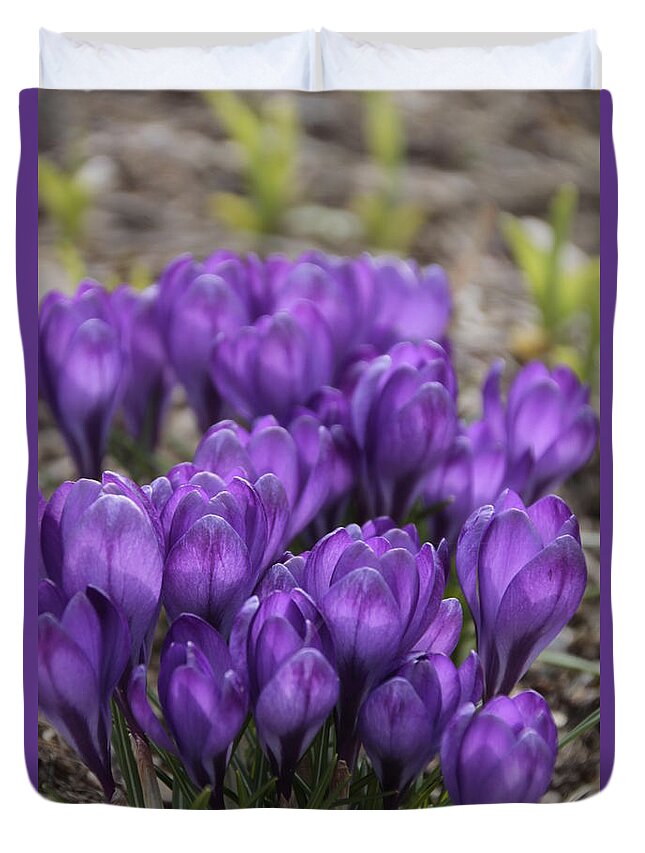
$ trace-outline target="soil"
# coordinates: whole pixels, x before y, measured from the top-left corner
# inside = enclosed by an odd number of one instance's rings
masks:
[[[360,94],[296,95],[302,129],[297,166],[296,206],[287,217],[279,235],[258,237],[228,231],[209,214],[209,199],[215,191],[244,192],[240,154],[198,93],[65,93],[52,91],[41,97],[41,152],[66,169],[80,169],[95,189],[80,248],[89,275],[107,283],[127,280],[135,269],[153,279],[171,258],[186,251],[201,257],[218,248],[295,253],[314,247],[347,255],[366,250],[359,223],[350,206],[355,195],[379,187],[380,174],[366,153],[362,127]],[[509,353],[511,338],[534,327],[539,317],[499,232],[499,211],[545,219],[550,198],[565,181],[575,183],[581,195],[573,242],[589,254],[599,252],[599,101],[597,93],[472,93],[402,93],[396,97],[406,128],[408,155],[401,177],[404,197],[424,210],[425,222],[408,254],[422,263],[442,263],[451,276],[455,307],[450,333],[459,381],[461,413],[469,419],[479,414],[481,381],[494,358],[505,357],[509,378],[520,365]],[[580,519],[589,570],[588,592],[575,618],[556,641],[555,648],[591,661],[599,660],[599,465],[597,457],[560,491]],[[546,695],[562,733],[569,731],[599,705],[598,676],[536,662],[522,684]],[[49,797],[71,802],[95,802],[102,797],[94,779],[49,725],[40,726],[39,768],[41,790]],[[595,728],[561,750],[547,801],[576,800],[590,795],[599,788],[599,732]],[[75,475],[72,464],[44,406],[40,412],[39,469],[42,490],[48,495],[56,484]],[[158,455],[164,465],[191,457],[200,434],[178,391]],[[39,260],[41,292],[73,287],[56,255],[56,225],[41,211]],[[256,106],[266,101],[267,95],[250,94],[249,101]],[[106,467],[119,464],[108,457]]]

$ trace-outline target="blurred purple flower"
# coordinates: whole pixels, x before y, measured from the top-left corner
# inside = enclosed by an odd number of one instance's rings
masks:
[[[384,791],[390,793],[384,800],[385,807],[396,807],[408,786],[423,770],[438,750],[444,729],[458,708],[465,703],[477,703],[481,699],[482,687],[481,668],[476,654],[472,652],[458,669],[446,654],[417,655],[403,665],[394,675],[377,687],[367,698],[360,711],[358,731],[364,747],[370,759]]]
[[[102,785],[107,800],[111,799],[115,786],[111,771],[110,752],[111,718],[110,698],[128,663],[131,643],[126,621],[120,610],[100,591],[92,586],[78,592],[66,603],[52,581],[41,581],[38,628],[38,692],[40,708],[51,723],[77,752]]]
[[[39,316],[39,392],[46,401],[67,443],[81,476],[98,476],[112,419],[119,404],[124,366],[124,357],[108,295],[98,283],[89,280],[82,283],[73,297],[66,297],[56,292],[49,293],[42,301]]]
[[[201,788],[210,785],[212,789],[211,804],[214,808],[224,808],[223,789],[225,772],[231,753],[231,747],[245,720],[248,702],[247,694],[242,680],[234,670],[228,647],[218,632],[209,624],[195,615],[183,614],[171,624],[162,646],[158,682],[159,701],[169,733],[154,713],[148,699],[145,665],[138,666],[132,673],[128,689],[128,696],[133,715],[145,733],[162,748],[178,754],[195,785]]]
[[[452,444],[457,428],[455,396],[456,382],[449,358],[439,345],[430,340],[418,344],[398,343],[386,354],[367,364],[359,379],[351,397],[351,422],[353,437],[361,454],[360,495],[364,515],[371,517],[382,514],[390,515],[399,520],[404,518],[421,492],[425,478]]]
[[[543,649],[553,640],[575,613],[584,593],[587,575],[577,521],[564,501],[554,495],[546,496],[527,508],[517,494],[507,489],[494,504],[482,507],[468,518],[458,540],[456,556],[457,574],[477,629],[478,649],[484,671],[485,695],[489,697],[501,693],[509,693]]]
[[[249,420],[261,415],[274,415],[280,423],[287,423],[292,417],[298,405],[305,404],[320,387],[330,383],[333,375],[333,342],[328,324],[314,303],[302,299],[287,311],[280,311],[270,316],[263,316],[254,323],[237,330],[219,335],[214,345],[211,360],[212,378],[222,397],[237,414]]]
[[[140,293],[124,284],[116,290],[111,297],[125,355],[125,373],[122,406],[127,429],[135,439],[149,449],[154,449],[158,441],[162,419],[168,404],[173,382],[173,376],[168,361],[160,330],[157,310],[158,289],[155,285]]]
[[[446,331],[452,308],[452,302],[447,274],[440,266],[432,265],[422,269],[413,261],[390,257],[374,257],[364,255],[354,263],[361,266],[369,281],[369,315],[371,319],[371,327],[365,342],[374,344],[382,353],[400,341],[420,342],[427,339],[441,342]]]
[[[53,494],[43,511],[40,542],[46,576],[57,585],[67,601],[91,585],[104,592],[126,617],[131,635],[133,664],[147,658],[158,613],[163,569],[163,557],[161,533],[155,511],[143,491],[136,484],[106,471],[101,482],[86,479],[63,483]]]
[[[456,713],[446,729],[441,748],[441,765],[445,784],[453,804],[468,804],[536,802],[544,795],[551,781],[557,752],[557,735],[555,723],[545,700],[537,692],[529,691],[512,697],[499,696],[486,703],[481,710],[475,711],[474,705],[468,703]]]
[[[400,663],[409,650],[426,651],[429,631],[439,611],[445,580],[445,568],[441,558],[430,543],[420,547],[415,527],[396,529],[390,519],[379,519],[361,528],[355,525],[337,530],[321,539],[307,556],[302,572],[305,588],[320,607],[333,639],[338,672],[341,680],[341,693],[338,714],[338,734],[339,754],[352,768],[358,747],[355,730],[357,713],[368,692]]]
[[[333,646],[322,615],[308,595],[298,588],[289,592],[274,592],[261,602],[255,597],[246,602],[237,617],[230,639],[231,652],[238,672],[244,673],[247,679],[259,739],[269,758],[278,780],[279,791],[287,800],[290,794],[292,778],[299,761],[338,700],[339,680],[333,666]]]
[[[205,273],[190,279],[182,292],[176,294],[166,321],[166,345],[169,359],[176,374],[185,389],[188,400],[196,415],[201,430],[205,430],[221,416],[221,397],[212,381],[210,363],[216,336],[221,333],[231,333],[240,334],[239,330],[249,321],[248,312],[242,300],[224,279],[218,276]]]
[[[483,418],[469,428],[474,455],[480,457],[483,449],[501,445],[506,451],[506,469],[502,483],[517,492],[529,503],[561,483],[588,461],[596,445],[598,432],[598,418],[589,403],[589,388],[581,383],[569,367],[559,366],[550,371],[541,362],[533,362],[522,369],[511,383],[505,408],[501,400],[500,383],[504,363],[498,362],[491,368],[483,389]],[[493,500],[494,492],[486,499]]]

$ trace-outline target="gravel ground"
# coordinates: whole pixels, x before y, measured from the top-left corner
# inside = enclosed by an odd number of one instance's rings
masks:
[[[67,168],[81,168],[96,188],[81,249],[90,275],[102,281],[126,281],[135,264],[154,277],[174,255],[188,251],[201,257],[221,246],[242,250],[296,252],[314,246],[347,255],[365,250],[358,220],[348,209],[356,194],[374,189],[379,177],[364,150],[358,94],[296,95],[303,132],[297,163],[297,208],[288,215],[281,235],[261,238],[227,231],[209,215],[209,198],[214,191],[242,191],[239,154],[198,95],[179,93],[49,93],[41,99],[41,152]],[[451,277],[456,308],[451,329],[463,416],[478,415],[480,382],[493,358],[505,357],[512,375],[518,365],[508,351],[514,336],[536,323],[537,313],[505,248],[497,226],[499,211],[544,218],[550,198],[562,182],[575,182],[581,197],[573,240],[584,252],[599,253],[598,96],[593,93],[402,93],[397,99],[407,130],[408,158],[403,177],[406,198],[421,206],[427,218],[409,254],[421,263],[443,263]],[[588,592],[578,613],[557,641],[556,648],[595,662],[599,657],[599,465],[597,457],[561,491],[581,520],[590,576]],[[562,733],[570,730],[599,705],[599,677],[537,662],[524,682],[546,694]],[[101,798],[94,780],[50,727],[42,724],[39,753],[41,790],[56,799],[83,803]],[[599,732],[593,729],[561,751],[547,802],[579,799],[599,790]],[[46,493],[75,473],[45,407],[40,414],[39,463],[41,486]],[[189,456],[200,437],[178,391],[159,454],[165,465]],[[41,214],[39,260],[41,294],[52,288],[71,289],[55,253],[55,225]]]

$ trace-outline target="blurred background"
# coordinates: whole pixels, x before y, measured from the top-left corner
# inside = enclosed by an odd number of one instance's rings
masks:
[[[598,92],[332,93],[327,94],[74,92],[40,92],[40,164],[39,289],[72,292],[81,278],[91,276],[109,287],[125,282],[141,288],[153,282],[172,257],[188,251],[201,259],[218,248],[293,255],[313,247],[339,254],[388,253],[444,265],[451,279],[454,305],[450,336],[460,387],[460,413],[469,420],[480,414],[480,385],[492,361],[502,356],[507,362],[506,381],[530,358],[569,363],[589,385],[597,408],[599,315],[599,101]],[[559,638],[560,665],[537,663],[524,683],[546,694],[559,725],[571,727],[598,706],[598,667],[575,662],[599,660],[598,594],[599,466],[597,458],[561,491],[580,519],[591,578],[581,610]],[[549,800],[579,799],[598,789],[598,731],[593,729],[561,751]],[[158,455],[163,466],[191,458],[199,433],[178,389]],[[45,494],[75,471],[44,405],[40,411],[39,476]],[[50,766],[75,760],[54,736],[40,743]],[[118,454],[105,465],[120,468]]]

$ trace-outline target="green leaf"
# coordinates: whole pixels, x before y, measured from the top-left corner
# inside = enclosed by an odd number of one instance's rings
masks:
[[[210,202],[213,214],[232,230],[255,231],[259,230],[260,220],[258,214],[252,202],[248,199],[242,196],[226,192],[212,194]]]
[[[574,729],[560,737],[558,744],[559,751],[561,750],[578,737],[600,724],[600,706],[592,712],[580,723]]]
[[[374,160],[383,168],[387,170],[395,169],[402,163],[405,152],[405,142],[403,126],[398,109],[391,95],[385,92],[369,92],[364,97],[364,130],[368,149]]]
[[[205,786],[202,790],[193,800],[190,806],[190,810],[208,810],[212,790],[210,786]]]
[[[310,809],[316,809],[320,808],[337,766],[338,758],[335,754],[332,760],[328,762],[322,774],[316,787],[312,792],[306,807]],[[340,787],[344,786],[347,782],[343,781]]]
[[[112,740],[118,764],[122,774],[126,790],[126,797],[129,805],[140,808],[145,808],[144,799],[136,761],[132,748],[130,737],[125,720],[116,700],[111,700],[113,722],[112,735]]]
[[[91,200],[91,194],[83,182],[75,174],[66,172],[50,160],[40,156],[38,164],[38,181],[39,203],[55,223],[62,239],[72,243],[80,237],[83,229],[84,219]]]
[[[571,654],[550,649],[546,649],[539,657],[538,660],[545,664],[588,673],[596,676],[600,676],[600,661],[591,661]]]

